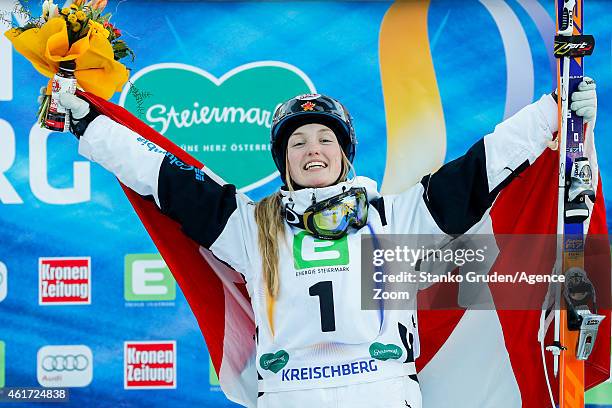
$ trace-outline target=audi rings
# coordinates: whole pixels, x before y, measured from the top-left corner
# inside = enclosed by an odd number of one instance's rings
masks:
[[[56,371],[84,371],[89,365],[89,360],[86,355],[81,354],[73,355],[69,354],[67,355],[55,355],[57,356],[50,355],[44,357],[41,363],[42,369],[49,372]]]

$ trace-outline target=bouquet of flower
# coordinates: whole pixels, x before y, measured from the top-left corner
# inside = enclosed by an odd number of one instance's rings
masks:
[[[34,17],[22,6],[21,13],[28,16],[28,21],[23,26],[10,29],[5,34],[16,50],[29,60],[38,71],[51,79],[47,86],[47,91],[38,112],[39,123],[43,124],[49,107],[52,79],[57,72],[61,61],[72,61],[76,63],[75,75],[78,88],[109,100],[115,92],[120,91],[128,79],[128,70],[119,60],[129,56],[134,60],[134,53],[121,38],[122,32],[110,22],[111,13],[102,14],[108,0],[76,0],[68,7],[61,9],[51,0],[44,0],[42,8],[42,16]]]

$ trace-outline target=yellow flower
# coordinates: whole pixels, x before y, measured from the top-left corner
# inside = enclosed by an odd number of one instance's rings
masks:
[[[101,31],[104,27],[99,23],[95,21],[90,19],[88,22],[88,26],[94,31]]]
[[[79,9],[78,8],[76,4],[71,4],[70,7],[70,9],[75,10]]]
[[[61,14],[63,15],[67,15],[70,14],[70,9],[68,8],[64,8],[61,10]]]
[[[102,34],[105,38],[109,38],[110,32],[103,27],[103,25],[95,21],[91,20],[89,20],[89,25],[92,31],[96,33]]]
[[[80,21],[84,21],[86,18],[86,14],[82,11],[80,10],[75,13],[77,20]]]
[[[72,30],[73,32],[77,32],[80,31],[81,27],[81,24],[77,22],[73,25],[72,26]]]
[[[67,18],[68,22],[72,23],[73,24],[77,22],[77,18],[75,14],[69,14]]]

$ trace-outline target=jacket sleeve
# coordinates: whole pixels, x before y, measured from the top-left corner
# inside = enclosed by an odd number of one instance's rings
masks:
[[[494,131],[477,142],[462,156],[447,163],[434,173],[423,177],[420,183],[403,193],[391,198],[392,218],[397,233],[434,233],[437,228],[447,235],[458,235],[466,232],[480,221],[491,206],[500,191],[539,157],[557,130],[557,104],[550,95],[545,95],[536,102],[527,106],[508,119],[496,126]],[[407,223],[421,222],[421,225],[409,227]],[[429,221],[434,221],[436,228],[432,228]]]
[[[247,253],[245,235],[254,222],[252,205],[238,195],[234,185],[224,183],[215,175],[207,170],[198,169],[181,161],[175,156],[131,130],[105,116],[100,115],[91,122],[79,143],[79,153],[85,157],[98,163],[111,172],[124,184],[145,198],[153,199],[162,212],[179,223],[186,235],[204,247],[209,249],[220,259],[239,271],[245,273],[247,262]]]

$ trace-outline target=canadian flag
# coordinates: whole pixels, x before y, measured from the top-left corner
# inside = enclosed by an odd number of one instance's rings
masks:
[[[541,324],[541,310],[473,310],[468,307],[445,310],[419,310],[420,357],[417,361],[423,396],[423,405],[427,407],[530,407],[550,406],[550,402],[538,336]],[[126,194],[181,288],[199,323],[223,390],[229,399],[247,406],[256,406],[257,378],[254,365],[255,350],[253,314],[242,276],[219,262],[209,252],[182,234],[178,224],[161,214],[153,202],[145,200],[124,186]],[[557,207],[557,152],[548,149],[538,160],[502,191],[488,214],[480,233],[507,234],[555,234]],[[203,168],[202,164],[124,109],[89,94],[82,94],[101,112],[172,153],[185,163]],[[595,349],[586,365],[586,387],[592,387],[610,377],[610,310],[598,310],[607,317],[601,325]],[[588,234],[607,234],[604,202],[598,177],[596,158],[592,149],[590,153],[597,195],[588,226]],[[608,272],[595,284],[603,297],[610,297],[610,258],[607,246],[607,256],[599,267]],[[493,266],[498,269],[505,264],[504,248],[501,248]],[[491,285],[490,296],[493,303],[505,296]],[[550,376],[553,393],[558,389],[554,377]],[[420,297],[436,290],[434,286],[421,292]],[[552,373],[551,357],[547,356],[548,373]],[[523,296],[543,296],[536,291]],[[549,332],[545,344],[551,341]]]
[[[541,309],[548,285],[523,285],[509,292],[504,285],[488,284],[490,301],[498,307],[489,309],[419,310],[419,330],[421,354],[417,362],[423,395],[423,407],[551,407],[539,337],[540,329],[545,336],[543,345],[552,344],[552,326],[548,331],[541,321]],[[498,272],[514,272],[522,266],[529,268],[535,263],[541,263],[540,268],[552,271],[555,254],[557,203],[558,152],[547,149],[536,161],[500,193],[478,233],[506,237],[510,235],[528,237],[523,239],[535,244],[540,236],[541,244],[526,252],[524,243],[513,249],[507,239],[498,239],[499,253],[490,269]],[[585,227],[588,232],[585,251],[585,267],[596,289],[600,306],[598,313],[607,316],[601,324],[595,347],[585,366],[585,388],[590,388],[610,378],[610,253],[604,203],[594,150],[587,149],[593,171],[597,198]],[[558,379],[553,376],[552,354],[545,351],[548,376],[554,399],[558,401]],[[434,286],[419,293],[420,300],[436,290]]]

